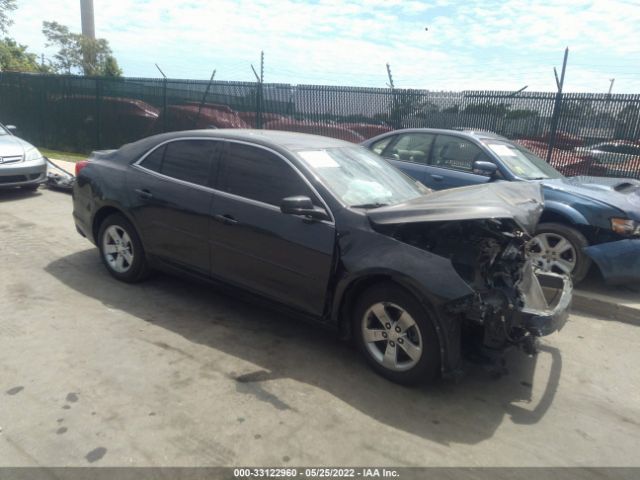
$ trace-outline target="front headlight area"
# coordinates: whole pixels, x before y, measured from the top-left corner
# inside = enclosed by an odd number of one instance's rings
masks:
[[[39,160],[43,158],[42,154],[37,148],[33,147],[25,151],[25,156],[24,161],[26,162],[30,162]]]
[[[634,220],[623,218],[611,218],[611,229],[616,233],[626,236],[640,236],[640,223]]]

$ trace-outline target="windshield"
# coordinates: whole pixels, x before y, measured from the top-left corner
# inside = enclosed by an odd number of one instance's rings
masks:
[[[533,180],[553,178],[562,178],[563,176],[544,160],[525,148],[519,145],[510,143],[491,141],[484,144],[497,155],[512,173],[521,178],[528,180]]]
[[[317,150],[301,151],[297,152],[306,166],[313,171],[342,202],[352,207],[373,208],[380,206],[398,204],[418,197],[431,191],[422,185],[406,176],[382,158],[361,147],[355,146]]]

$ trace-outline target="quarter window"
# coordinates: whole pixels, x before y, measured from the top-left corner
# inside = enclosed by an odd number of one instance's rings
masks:
[[[381,156],[383,152],[389,143],[397,137],[393,136],[390,136],[388,137],[383,139],[376,142],[371,146],[371,150],[375,153]]]
[[[153,151],[141,162],[141,166],[147,169],[160,173],[162,164],[162,160],[164,155],[165,146],[161,146]]]
[[[279,206],[284,198],[294,196],[308,196],[316,203],[314,196],[299,174],[292,169],[285,161],[270,152],[263,149],[241,144],[230,143],[228,152],[226,156],[224,190],[233,194],[272,205]]]
[[[432,155],[432,165],[437,166],[471,172],[472,173],[474,161],[478,160],[491,161],[482,151],[478,146],[462,138],[453,136],[443,135],[438,135],[435,142]]]

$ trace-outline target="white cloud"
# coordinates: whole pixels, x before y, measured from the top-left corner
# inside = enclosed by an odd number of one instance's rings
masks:
[[[555,88],[551,66],[560,64],[564,47],[570,44],[571,52],[566,86],[568,90],[606,90],[608,78],[616,77],[616,91],[640,92],[640,32],[640,7],[624,0],[575,0],[530,2],[525,0],[494,1],[474,0],[464,2],[387,0],[320,0],[314,3],[297,0],[193,0],[186,2],[171,0],[94,0],[97,35],[108,38],[127,75],[156,76],[154,63],[158,62],[169,76],[184,78],[207,78],[213,68],[218,68],[217,79],[253,80],[250,63],[258,66],[260,49],[265,51],[267,82],[353,84],[383,87],[387,81],[385,63],[391,62],[397,86],[436,89],[516,89],[526,84],[530,90],[551,90]],[[79,2],[75,0],[22,0],[11,34],[37,52],[45,52],[41,31],[42,20],[55,20],[79,30]]]

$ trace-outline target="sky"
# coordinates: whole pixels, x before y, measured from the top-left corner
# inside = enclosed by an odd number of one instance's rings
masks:
[[[527,91],[556,91],[553,67],[561,68],[564,48],[570,48],[564,91],[577,92],[607,92],[614,77],[613,93],[640,93],[640,0],[468,0],[462,1],[440,0],[136,0],[94,0],[96,35],[107,39],[126,76],[157,77],[156,62],[169,78],[208,79],[215,68],[217,80],[255,81],[251,65],[259,69],[261,50],[265,54],[264,82],[301,84],[385,87],[388,83],[386,66],[389,62],[396,88],[419,88],[433,91],[486,90],[517,90],[527,85]],[[41,22],[54,20],[80,32],[80,0],[19,0],[10,34],[33,52],[50,56],[55,52],[45,47]]]

